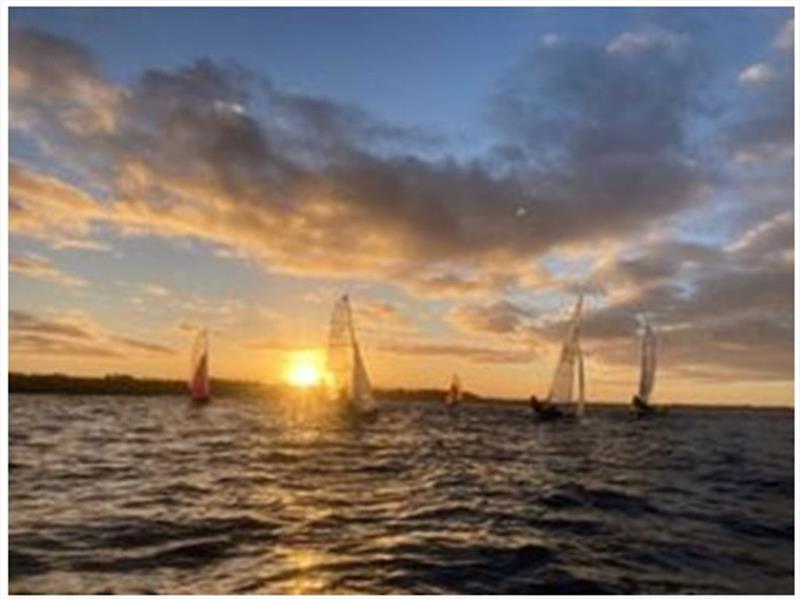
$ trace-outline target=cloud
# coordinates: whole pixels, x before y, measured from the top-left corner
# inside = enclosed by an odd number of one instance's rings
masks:
[[[116,127],[120,100],[125,92],[103,78],[91,53],[78,43],[34,29],[12,27],[10,33],[10,69],[9,74],[11,127],[23,130],[32,130],[55,137],[54,144],[64,139],[77,138],[93,139],[112,133]]]
[[[593,289],[585,301],[581,327],[583,348],[598,368],[628,366],[636,363],[635,335],[640,327],[639,317],[646,315],[655,325],[659,339],[661,373],[689,380],[793,380],[794,284],[794,244],[792,211],[783,211],[749,227],[724,248],[701,244],[657,239],[604,257],[595,263],[587,275],[588,286]],[[484,335],[510,345],[524,344],[554,355],[562,340],[565,320],[572,307],[552,312],[531,312],[506,301],[461,305],[448,316],[461,332]]]
[[[724,259],[721,251],[716,247],[702,244],[667,240],[655,240],[627,251],[623,250],[605,257],[595,263],[587,277],[587,284],[592,291],[598,292],[606,297],[619,299],[634,296],[655,286],[669,285],[694,272],[701,266],[705,268],[713,267],[714,263]]]
[[[155,343],[142,341],[137,339],[120,335],[112,335],[111,337],[112,341],[130,349],[142,351],[149,354],[171,354],[175,353],[173,349],[163,345]]]
[[[408,315],[393,304],[383,301],[362,299],[354,304],[354,318],[358,324],[358,329],[367,332],[375,332],[395,334],[413,332],[417,328]]]
[[[448,315],[448,319],[462,331],[473,333],[497,333],[502,334],[518,332],[536,316],[536,312],[530,309],[522,308],[506,300],[501,300],[485,305],[461,305],[454,308]]]
[[[127,359],[134,355],[148,356],[173,354],[174,350],[164,345],[146,342],[112,332],[103,328],[86,315],[65,313],[45,316],[28,311],[11,309],[9,313],[9,349],[12,354],[25,354],[44,357],[56,355],[63,355],[75,357],[94,357],[120,359]]]
[[[575,43],[537,49],[509,75],[494,100],[493,118],[505,137],[503,156],[526,181],[527,197],[520,197],[516,205],[522,208],[520,221],[529,225],[530,244],[540,243],[541,250],[583,242],[623,237],[635,232],[642,233],[681,211],[700,205],[706,196],[710,173],[704,170],[688,137],[690,125],[702,113],[704,62],[700,53],[680,49],[671,53],[656,45],[650,52],[621,56],[595,46]]]
[[[792,53],[773,53],[770,62],[762,62],[749,66],[740,73],[739,81],[750,89],[751,93],[737,112],[727,133],[727,148],[738,162],[754,164],[769,162],[791,162],[794,156],[794,62]]]
[[[724,249],[741,259],[778,259],[789,263],[793,262],[794,248],[794,214],[792,210],[787,210],[756,224],[745,232],[736,240]]]
[[[561,42],[561,36],[556,33],[551,32],[541,35],[540,40],[541,44],[547,47],[551,47],[556,45]]]
[[[19,275],[51,282],[68,287],[84,287],[89,283],[85,279],[65,273],[56,268],[48,258],[34,254],[26,254],[24,255],[11,255],[9,259],[9,271]]]
[[[478,363],[522,363],[531,362],[536,355],[531,349],[516,349],[505,347],[492,347],[455,343],[434,343],[421,341],[419,342],[397,343],[386,343],[376,346],[378,352],[421,357],[428,356],[436,356],[462,358]]]
[[[94,338],[90,327],[86,327],[85,323],[77,322],[73,319],[63,318],[50,319],[41,317],[30,312],[11,309],[9,313],[9,327],[12,332],[16,332],[47,335],[67,338],[88,340]]]
[[[288,91],[240,67],[202,60],[176,70],[150,69],[127,89],[105,80],[87,50],[72,42],[30,30],[15,30],[11,58],[18,79],[10,101],[22,111],[31,101],[35,107],[24,118],[26,129],[76,173],[71,183],[17,164],[12,175],[12,228],[16,234],[86,241],[100,225],[124,235],[157,235],[169,238],[191,237],[213,243],[219,250],[255,258],[275,272],[396,281],[413,292],[498,291],[508,286],[529,284],[533,261],[556,247],[622,235],[652,225],[701,200],[705,178],[682,140],[697,88],[696,65],[684,55],[665,54],[662,42],[644,56],[619,58],[600,48],[561,43],[544,49],[543,69],[520,68],[510,74],[495,100],[497,132],[509,154],[496,153],[473,161],[423,159],[412,152],[419,144],[434,143],[418,131],[386,124],[354,106]],[[75,130],[63,124],[76,110],[78,122],[100,113],[99,122]],[[54,81],[48,81],[49,59],[66,66]],[[53,204],[71,218],[47,218],[46,205]],[[554,168],[542,168],[549,154],[560,157]],[[103,191],[94,198],[81,190],[86,184]]]
[[[767,84],[774,79],[775,74],[771,67],[764,63],[755,63],[742,70],[739,74],[738,79],[741,84],[747,87],[753,87],[762,86]]]
[[[606,51],[611,54],[627,55],[639,53],[658,48],[670,50],[678,49],[689,43],[689,36],[685,33],[678,33],[652,26],[636,31],[626,31],[610,41],[606,47]]]
[[[773,41],[773,45],[778,48],[788,50],[792,49],[794,45],[794,19],[792,17],[786,21]]]
[[[142,287],[142,291],[147,295],[156,298],[165,298],[171,296],[170,291],[166,288],[162,286],[154,284],[143,284]]]
[[[794,278],[792,219],[784,212],[750,228],[724,250],[691,246],[655,244],[637,258],[639,263],[660,265],[658,269],[641,271],[631,278],[624,257],[612,267],[605,265],[602,270],[602,280],[612,285],[626,285],[626,293],[611,295],[611,301],[597,304],[587,311],[582,328],[587,343],[608,361],[629,360],[629,341],[636,327],[634,316],[647,313],[656,325],[663,344],[662,365],[671,372],[691,372],[695,367],[707,373],[716,372],[720,378],[792,380],[793,374]]]
[[[53,245],[63,245],[91,243],[92,221],[104,218],[106,214],[101,203],[77,187],[61,180],[12,161],[9,167],[9,228],[11,233],[22,234],[49,242]]]

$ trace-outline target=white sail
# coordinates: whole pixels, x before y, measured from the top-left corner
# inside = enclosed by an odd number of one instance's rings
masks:
[[[352,342],[350,333],[348,305],[344,297],[335,303],[332,313],[330,322],[326,368],[330,378],[330,384],[333,394],[336,398],[345,398],[351,395],[351,375],[353,371],[353,361]]]
[[[641,369],[639,391],[639,396],[642,402],[648,403],[652,394],[655,382],[656,360],[656,345],[655,336],[649,323],[646,323],[642,342]]]
[[[579,342],[579,328],[583,299],[581,295],[577,302],[572,316],[568,324],[560,357],[554,375],[547,401],[563,404],[574,404],[574,382],[576,374],[576,365],[579,382],[579,409],[581,409],[584,401],[585,387],[582,355]]]
[[[335,398],[347,401],[362,411],[370,411],[374,409],[375,404],[367,371],[356,337],[349,300],[345,294],[334,306],[330,324],[328,350],[327,369],[331,377],[332,386]]]
[[[362,409],[367,410],[374,410],[375,404],[367,371],[363,361],[360,349],[354,338],[353,350],[354,356],[354,365],[352,377],[352,401]]]

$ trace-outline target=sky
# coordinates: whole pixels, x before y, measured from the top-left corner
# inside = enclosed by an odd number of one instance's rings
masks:
[[[466,389],[496,398],[547,394],[568,315],[580,292],[586,295],[581,331],[590,400],[627,401],[636,390],[642,321],[650,320],[658,338],[657,402],[789,405],[793,402],[793,297],[794,23],[791,8],[714,9],[464,8],[303,8],[175,9],[10,8],[9,326],[11,371],[93,374],[119,373],[169,378],[186,376],[190,343],[198,327],[209,328],[213,376],[277,382],[300,356],[323,352],[334,299],[347,291],[370,376],[377,387],[444,387],[457,371]]]

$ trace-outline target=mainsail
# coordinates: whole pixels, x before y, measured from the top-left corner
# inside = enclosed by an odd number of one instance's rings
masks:
[[[578,384],[578,410],[582,412],[585,400],[585,383],[583,357],[579,341],[579,329],[583,298],[581,294],[568,324],[560,357],[555,371],[551,388],[547,397],[547,401],[563,404],[574,404],[574,383],[577,366]]]
[[[348,401],[361,410],[368,411],[374,409],[374,403],[369,378],[355,333],[349,299],[346,294],[336,302],[332,313],[329,334],[327,369],[331,379],[331,385],[336,398]]]
[[[654,387],[656,366],[656,345],[655,336],[650,324],[646,322],[642,342],[641,371],[639,389],[639,396],[642,402],[647,403],[649,402]]]
[[[190,356],[190,371],[188,385],[191,396],[195,399],[205,399],[210,397],[209,364],[208,338],[206,329],[201,329],[197,334],[193,343]]]

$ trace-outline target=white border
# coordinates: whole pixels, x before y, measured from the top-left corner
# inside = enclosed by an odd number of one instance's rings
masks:
[[[527,0],[508,0],[467,2],[463,0],[405,1],[371,0],[327,1],[323,0],[284,2],[244,1],[240,0],[223,4],[212,0],[195,0],[190,2],[146,0],[121,2],[52,0],[45,3],[34,0],[19,0],[8,2],[0,0],[0,40],[3,58],[0,67],[0,121],[5,129],[0,140],[0,157],[4,161],[0,170],[0,225],[2,232],[0,239],[0,378],[0,401],[2,405],[0,416],[0,596],[8,596],[8,524],[9,520],[8,481],[9,450],[8,329],[9,290],[8,281],[9,231],[8,223],[9,205],[8,171],[10,160],[9,150],[8,43],[9,9],[17,7],[42,8],[60,7],[77,8],[87,7],[128,8],[152,7],[211,8],[260,7],[269,8],[292,7],[350,7],[357,8],[380,7],[411,8],[627,8],[726,8],[742,7],[763,8],[794,8],[795,21],[798,13],[796,2],[784,0],[762,2],[738,0],[719,1],[675,0],[664,2],[631,2],[623,0],[606,0],[602,2],[576,1],[567,0],[538,2]],[[800,368],[798,337],[795,327],[794,348],[794,405],[795,433],[794,437],[795,505],[794,523],[795,535],[794,557],[795,565],[794,596],[800,596],[800,585],[797,578],[799,553],[796,538],[798,527],[798,502],[797,475],[800,470],[798,462],[800,416],[797,409],[798,397],[797,379]],[[800,189],[798,152],[794,151],[794,238],[795,252],[800,240],[800,231],[797,226],[798,200]],[[795,26],[795,56],[794,99],[795,109],[794,136],[796,149],[799,129],[797,120],[800,88],[797,75],[797,66],[800,55]],[[795,259],[794,302],[796,315],[800,312],[798,267]],[[712,596],[696,595],[696,597],[722,597],[718,595]],[[169,598],[181,595],[164,595]],[[75,597],[61,595],[56,597]]]

